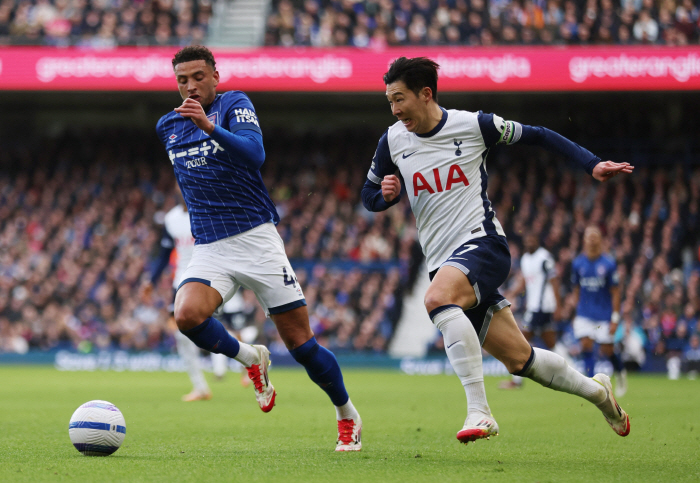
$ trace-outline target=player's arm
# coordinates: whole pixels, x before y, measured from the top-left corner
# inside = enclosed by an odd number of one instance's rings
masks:
[[[229,112],[233,111],[233,115],[229,115],[229,130],[225,129],[219,125],[214,123],[210,120],[199,102],[187,98],[180,107],[175,109],[182,117],[188,118],[222,147],[224,151],[230,154],[232,159],[239,161],[247,168],[257,170],[262,166],[265,156],[261,131],[257,123],[252,104],[246,97],[238,100],[229,107]],[[235,108],[241,110],[246,109],[249,115],[245,116],[235,116]]]
[[[506,121],[496,115],[479,112],[478,118],[479,124],[486,146],[490,147],[497,144],[514,144],[518,142],[529,145],[536,145],[563,156],[575,162],[596,179],[600,181],[605,181],[621,173],[632,173],[634,167],[627,163],[617,163],[610,161],[602,162],[600,158],[581,146],[553,131],[541,126],[531,126],[512,121]]]
[[[523,277],[522,272],[518,271],[515,275],[515,284],[513,288],[509,291],[506,297],[508,299],[512,299],[516,297],[524,292],[526,287],[525,282],[524,275]]]
[[[168,265],[170,260],[170,256],[174,248],[174,240],[164,227],[161,239],[159,253],[157,259],[153,262],[151,270],[151,275],[148,281],[144,283],[141,289],[141,295],[146,298],[150,297],[154,287],[157,283],[164,270]]]
[[[553,316],[555,320],[560,320],[561,316],[561,312],[564,306],[560,291],[561,289],[561,285],[560,280],[558,274],[549,280],[553,289],[554,294],[555,298],[555,310]]]
[[[388,143],[387,132],[380,139],[380,140],[376,151],[361,194],[363,204],[367,210],[375,212],[383,211],[396,204],[400,201],[402,187],[399,178],[393,174],[396,170],[396,166],[392,162]]]
[[[612,308],[613,311],[611,316],[610,333],[615,334],[620,319],[621,297],[621,293],[619,285],[619,275],[616,264],[609,273],[609,278],[608,282],[610,285],[610,289]]]

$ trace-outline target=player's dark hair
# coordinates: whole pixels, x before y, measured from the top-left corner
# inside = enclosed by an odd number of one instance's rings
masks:
[[[176,53],[172,61],[173,70],[176,65],[181,63],[198,60],[204,60],[214,71],[216,67],[214,56],[211,51],[206,47],[199,45],[194,45],[185,47]]]
[[[388,71],[384,74],[383,79],[386,85],[399,81],[403,81],[410,90],[414,92],[417,96],[425,86],[431,89],[433,99],[437,102],[438,98],[437,85],[439,65],[432,60],[425,57],[408,58],[404,57],[400,57],[393,62]]]

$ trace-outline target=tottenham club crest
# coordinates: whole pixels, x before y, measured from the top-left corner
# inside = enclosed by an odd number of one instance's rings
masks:
[[[454,144],[456,147],[455,155],[457,156],[461,156],[462,152],[460,149],[460,145],[462,144],[462,141],[456,140],[454,140]]]

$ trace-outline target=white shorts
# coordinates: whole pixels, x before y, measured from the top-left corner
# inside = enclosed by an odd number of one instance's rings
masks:
[[[267,315],[281,313],[307,305],[300,285],[285,253],[283,242],[273,223],[265,223],[246,232],[210,243],[195,245],[191,259],[183,275],[178,287],[190,282],[199,282],[210,286],[219,292],[223,300],[216,312],[219,312],[241,286],[254,292]]]
[[[573,330],[575,339],[589,338],[600,344],[610,344],[614,343],[614,335],[611,335],[609,331],[610,327],[609,321],[596,321],[580,316],[576,316],[573,321]]]

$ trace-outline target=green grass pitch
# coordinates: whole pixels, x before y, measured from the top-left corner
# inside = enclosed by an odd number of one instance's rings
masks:
[[[258,410],[251,388],[242,389],[235,374],[229,374],[224,382],[209,381],[215,397],[207,402],[183,403],[179,397],[191,388],[185,373],[60,372],[51,368],[0,367],[0,482],[75,481],[87,482],[126,481],[208,482],[213,481],[350,481],[354,482],[391,481],[553,481],[700,481],[700,381],[669,381],[659,376],[631,376],[628,395],[619,402],[631,415],[631,435],[623,439],[612,432],[597,409],[576,397],[547,390],[529,381],[520,391],[498,391],[496,378],[486,378],[487,394],[502,433],[497,437],[463,446],[454,439],[466,414],[465,396],[456,376],[408,376],[389,371],[345,370],[346,384],[364,422],[362,453],[337,454],[333,452],[336,437],[335,414],[326,395],[309,381],[303,370],[272,369],[271,378],[278,391],[277,405],[269,415]],[[123,447],[110,457],[84,457],[73,448],[68,437],[68,419],[79,405],[91,399],[104,399],[114,403],[123,411],[128,429]]]

